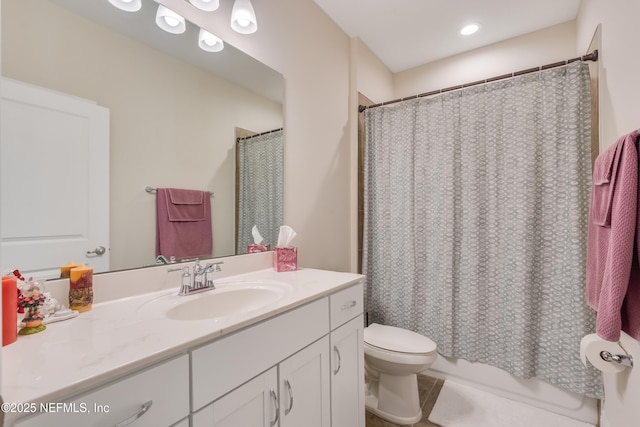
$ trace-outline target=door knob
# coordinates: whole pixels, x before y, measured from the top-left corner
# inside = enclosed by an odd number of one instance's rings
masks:
[[[86,255],[95,255],[100,256],[104,254],[105,254],[106,250],[105,247],[101,246],[98,246],[98,247],[91,251],[88,251],[87,250]]]

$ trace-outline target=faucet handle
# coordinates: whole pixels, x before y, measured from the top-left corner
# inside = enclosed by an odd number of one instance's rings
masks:
[[[222,271],[219,265],[224,263],[221,261],[219,262],[209,263],[205,266],[204,270],[205,280],[205,286],[213,288],[215,288],[213,281],[211,277],[211,273]]]

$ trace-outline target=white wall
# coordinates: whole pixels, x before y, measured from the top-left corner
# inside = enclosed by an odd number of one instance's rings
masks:
[[[144,192],[145,186],[188,188],[210,190],[216,194],[212,202],[214,256],[235,254],[235,126],[259,132],[281,127],[283,123],[282,106],[110,30],[95,24],[47,1],[23,0],[5,0],[2,5],[4,19],[2,52],[4,76],[93,100],[110,109],[110,188],[111,197],[110,222],[111,269],[130,268],[153,262],[155,255],[155,197]],[[74,189],[62,189],[65,195],[71,194]]]

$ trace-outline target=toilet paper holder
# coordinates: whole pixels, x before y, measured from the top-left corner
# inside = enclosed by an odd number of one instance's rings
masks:
[[[633,357],[629,355],[613,354],[608,351],[600,351],[600,357],[605,361],[625,366],[632,368],[633,366]]]

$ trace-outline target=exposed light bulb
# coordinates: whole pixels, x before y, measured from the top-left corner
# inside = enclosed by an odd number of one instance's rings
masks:
[[[219,5],[219,0],[189,0],[190,3],[199,9],[205,11],[214,11],[218,9]]]
[[[205,30],[201,28],[199,32],[199,40],[198,44],[200,48],[208,52],[218,52],[224,49],[224,43],[220,38]]]
[[[170,33],[175,34],[180,34],[186,31],[186,28],[185,18],[162,5],[159,5],[156,15],[156,24],[162,29]]]
[[[238,25],[244,28],[248,27],[251,23],[252,22],[248,19],[244,19],[238,18],[236,22],[238,23]]]
[[[231,20],[231,25],[232,29],[241,34],[250,34],[257,31],[257,22],[254,10],[250,0],[235,0],[232,11]]]
[[[108,0],[112,5],[124,11],[131,12],[135,12],[141,9],[142,3],[141,5],[141,0]]]
[[[179,20],[174,17],[170,16],[164,16],[163,18],[166,24],[170,26],[171,27],[175,27],[179,26],[180,22]]]

